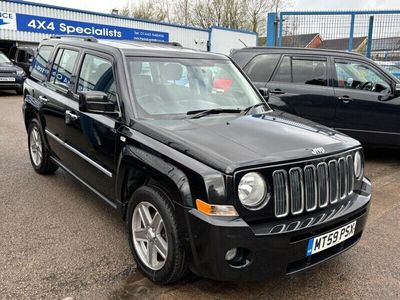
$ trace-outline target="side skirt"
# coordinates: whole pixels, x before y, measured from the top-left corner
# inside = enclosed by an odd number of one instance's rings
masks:
[[[54,157],[51,157],[52,161],[54,162],[64,170],[68,173],[74,178],[96,195],[104,201],[109,205],[115,209],[117,209],[117,205],[114,203],[108,198],[102,194],[93,187],[87,183],[70,170]]]

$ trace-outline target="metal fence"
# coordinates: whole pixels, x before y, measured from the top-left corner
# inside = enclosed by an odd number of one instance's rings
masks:
[[[303,47],[353,51],[363,54],[375,60],[388,61],[400,61],[400,10],[392,10],[390,11],[346,11],[294,12],[269,13],[267,17],[267,46]]]

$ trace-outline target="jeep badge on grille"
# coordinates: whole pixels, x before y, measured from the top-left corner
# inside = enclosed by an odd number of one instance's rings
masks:
[[[324,154],[325,153],[325,149],[323,147],[319,147],[317,148],[313,148],[311,152],[314,156],[315,155]]]

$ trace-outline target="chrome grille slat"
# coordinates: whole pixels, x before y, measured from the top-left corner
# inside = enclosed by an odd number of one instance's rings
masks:
[[[328,172],[328,168],[326,163],[319,163],[317,167],[317,174],[318,194],[318,202],[320,207],[322,208],[327,206],[329,201],[329,193]]]
[[[304,189],[303,176],[303,172],[301,168],[295,167],[297,168],[294,168],[290,169],[289,174],[290,191],[291,207],[291,211],[293,215],[296,215],[302,213],[304,208]]]
[[[317,193],[316,170],[315,166],[311,165],[307,165],[304,169],[304,181],[305,199],[306,211],[312,211],[316,209],[317,207],[317,203],[318,195]]]
[[[273,173],[273,183],[275,202],[275,216],[278,217],[284,217],[288,215],[289,211],[289,198],[288,185],[287,174],[285,170],[278,170]]]
[[[354,187],[354,164],[353,157],[350,155],[348,155],[346,159],[347,160],[348,174],[348,188],[347,192],[349,195],[353,193]]]
[[[332,204],[337,202],[339,198],[339,189],[338,170],[338,162],[335,160],[331,160],[328,164],[329,181],[329,185],[330,195],[329,199]]]
[[[339,186],[340,200],[343,200],[347,195],[347,189],[348,191],[347,184],[348,179],[347,176],[347,171],[348,173],[347,167],[347,163],[345,159],[343,157],[338,160],[339,181]]]
[[[275,170],[273,173],[273,183],[275,207],[275,216],[279,218],[287,216],[290,213],[296,215],[306,212],[310,212],[337,202],[344,199],[353,193],[355,180],[354,175],[353,155],[348,155],[333,159],[328,162],[311,163],[304,166],[304,168],[296,167],[290,168],[288,172],[284,169]]]

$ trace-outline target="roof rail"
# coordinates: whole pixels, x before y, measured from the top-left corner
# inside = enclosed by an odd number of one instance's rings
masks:
[[[150,41],[144,40],[133,40],[136,42],[140,42],[153,43],[157,44],[166,45],[177,47],[182,47],[183,49],[183,47],[180,43],[176,42],[168,42],[160,41],[156,41],[148,40]]]
[[[53,35],[55,36],[50,36],[50,39],[77,39],[85,41],[94,42],[96,42],[97,44],[98,40],[94,37],[93,36],[89,36],[71,35]]]
[[[298,51],[313,52],[313,51],[320,52],[327,52],[327,53],[331,52],[338,53],[342,53],[357,56],[365,56],[360,53],[351,51],[343,50],[332,49],[318,48],[311,48],[291,47],[283,47],[263,46],[258,46],[254,47],[245,47],[241,49],[232,49],[235,50],[241,50],[252,49],[261,50],[265,49],[266,50],[285,50],[290,51],[290,50],[294,51]]]

